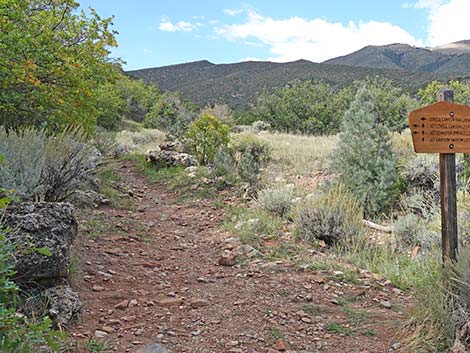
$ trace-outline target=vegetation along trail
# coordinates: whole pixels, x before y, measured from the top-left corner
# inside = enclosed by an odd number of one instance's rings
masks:
[[[362,270],[348,279],[344,272],[321,269],[308,271],[291,261],[271,261],[267,258],[249,257],[236,261],[224,256],[224,250],[232,250],[242,245],[230,234],[219,229],[223,211],[210,201],[184,202],[164,185],[152,183],[136,169],[135,161],[123,161],[116,167],[122,182],[127,184],[137,204],[133,211],[105,206],[82,214],[84,227],[81,232],[80,251],[81,273],[74,283],[85,305],[81,319],[71,334],[79,339],[96,336],[107,342],[109,351],[124,352],[138,352],[145,344],[160,343],[171,352],[275,352],[279,351],[314,352],[387,352],[399,348],[400,309],[409,299],[387,282]],[[312,261],[324,262],[327,255],[315,251],[310,254]]]

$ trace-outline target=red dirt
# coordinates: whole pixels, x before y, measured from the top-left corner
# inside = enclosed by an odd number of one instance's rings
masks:
[[[109,352],[138,352],[146,343],[160,343],[172,353],[276,352],[287,344],[293,352],[327,352],[331,353],[388,352],[392,344],[398,342],[396,336],[402,324],[397,308],[406,304],[407,299],[387,284],[375,281],[366,274],[362,284],[351,284],[331,280],[331,275],[323,271],[301,271],[289,262],[270,262],[266,260],[248,260],[237,266],[219,266],[218,260],[229,245],[225,239],[231,236],[218,228],[224,212],[213,206],[210,201],[203,201],[194,206],[179,202],[176,194],[169,191],[164,185],[152,184],[135,170],[133,162],[121,162],[120,174],[130,187],[137,200],[136,212],[107,207],[92,211],[81,211],[82,223],[94,218],[105,224],[97,237],[89,237],[82,230],[79,251],[82,271],[74,286],[80,294],[84,306],[80,322],[70,331],[78,340],[94,336],[97,330],[106,332],[103,340],[108,342]],[[354,330],[352,334],[338,332],[331,323],[339,323]],[[362,311],[363,318],[355,322],[349,308],[354,312]],[[385,308],[380,302],[388,299],[393,304],[391,309]]]

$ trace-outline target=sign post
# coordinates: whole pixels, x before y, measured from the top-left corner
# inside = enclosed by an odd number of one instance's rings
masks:
[[[456,185],[455,153],[465,153],[470,152],[470,107],[459,105],[453,103],[453,92],[448,88],[443,88],[439,93],[439,102],[411,112],[409,116],[410,127],[412,134],[414,149],[416,153],[439,153],[440,171],[441,221],[442,231],[442,255],[444,263],[449,260],[455,261],[458,249],[457,214]]]

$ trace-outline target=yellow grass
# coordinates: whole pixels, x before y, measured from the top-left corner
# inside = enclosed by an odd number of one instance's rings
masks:
[[[130,152],[134,153],[143,154],[148,150],[157,148],[160,143],[164,142],[165,138],[165,133],[161,131],[154,129],[142,129],[139,131],[131,131],[123,130],[116,134],[116,142],[121,145],[125,146]]]
[[[337,143],[337,136],[314,136],[298,135],[283,133],[262,133],[256,136],[266,142],[271,146],[272,150],[273,160],[269,168],[275,173],[280,174],[279,176],[306,175],[328,168],[328,161]]]

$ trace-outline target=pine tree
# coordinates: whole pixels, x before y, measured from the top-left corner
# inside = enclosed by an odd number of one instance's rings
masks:
[[[374,108],[370,94],[366,87],[361,87],[358,91],[354,100],[344,116],[338,146],[334,153],[332,164],[333,169],[340,174],[340,180],[357,199],[364,208],[366,216],[373,216],[385,211],[394,203],[398,190],[399,181],[396,159],[391,147],[389,130],[380,122],[379,118],[374,112]]]

